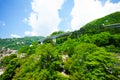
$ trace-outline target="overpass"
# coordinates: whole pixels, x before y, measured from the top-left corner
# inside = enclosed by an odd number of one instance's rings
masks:
[[[116,24],[105,25],[105,27],[110,28],[116,28],[114,27],[119,28],[120,28],[120,23],[116,23]]]
[[[56,42],[56,38],[57,38],[70,35],[71,34],[73,33],[71,32],[67,32],[65,33],[59,34],[54,36],[50,36],[42,39],[38,41],[39,43],[43,44],[43,42],[50,40],[52,40],[55,44]]]
[[[43,42],[50,40],[52,40],[55,44],[56,42],[56,38],[63,37],[63,36],[67,36],[73,33],[74,32],[67,32],[65,33],[59,34],[54,36],[50,36],[42,39],[38,41],[39,43],[43,44]],[[104,27],[111,28],[120,28],[120,23],[116,23],[116,24],[105,25]],[[78,35],[78,34],[77,33],[77,35]]]

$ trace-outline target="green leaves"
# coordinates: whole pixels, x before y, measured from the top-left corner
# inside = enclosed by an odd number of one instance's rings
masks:
[[[0,77],[1,80],[12,80],[12,79],[15,74],[15,69],[20,66],[19,60],[16,58],[12,60],[11,60],[7,67],[6,67],[5,71]]]
[[[17,55],[15,54],[11,54],[10,56],[6,56],[2,58],[1,62],[1,66],[5,66],[4,67],[8,65],[12,59],[17,58]]]
[[[94,45],[95,44],[81,43],[80,45],[76,46],[75,51],[75,52],[72,56],[71,58],[72,60],[71,66],[70,64],[69,69],[71,75],[72,73],[71,77],[72,79],[74,78],[78,80],[81,79],[85,80],[88,79],[92,80],[95,79],[95,80],[100,79],[98,80],[107,79],[118,79],[118,75],[115,74],[120,72],[118,71],[117,70],[114,74],[114,72],[116,65],[114,64],[120,64],[116,61],[118,61],[117,57],[111,53],[106,52],[103,48],[100,48]],[[112,77],[109,76],[113,75],[112,76]],[[83,75],[85,76],[80,76]]]

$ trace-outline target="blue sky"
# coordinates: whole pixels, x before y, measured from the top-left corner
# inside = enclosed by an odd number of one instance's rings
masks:
[[[12,34],[16,34],[22,36],[24,36],[24,31],[29,30],[31,30],[31,28],[23,21],[25,17],[29,17],[29,13],[31,12],[31,7],[30,0],[0,0],[0,37],[4,38],[9,37],[11,37]]]
[[[66,31],[70,30],[70,31],[79,29],[81,27],[87,23],[88,22],[95,19],[106,15],[116,11],[120,11],[120,0],[80,0],[0,0],[0,38],[22,37],[27,36],[36,36],[40,35],[43,36],[47,36],[53,32],[56,31],[61,30]],[[93,15],[93,13],[97,14],[98,15]],[[92,11],[92,12],[90,11],[91,9]]]
[[[70,12],[71,12],[74,5],[74,0],[66,0],[63,4],[60,10],[59,11],[59,15],[62,20],[61,21],[59,25],[59,29],[65,31],[63,30],[70,29],[71,29],[71,26],[69,25],[70,21],[71,23],[72,17],[70,14]]]

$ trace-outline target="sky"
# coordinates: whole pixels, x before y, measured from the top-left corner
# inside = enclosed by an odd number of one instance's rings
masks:
[[[0,38],[18,38],[26,36],[48,36],[52,33],[56,31],[62,30],[63,31],[72,31],[80,29],[82,26],[89,22],[93,20],[104,16],[117,11],[120,11],[120,0],[0,0]]]

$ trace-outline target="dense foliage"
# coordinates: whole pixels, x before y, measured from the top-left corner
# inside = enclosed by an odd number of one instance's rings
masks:
[[[11,56],[5,56],[5,57],[1,59],[1,64],[0,65],[1,67],[5,67],[9,64],[12,59],[17,58],[17,55],[13,54],[9,55]]]
[[[70,39],[70,38],[62,44],[54,45],[53,45],[50,43],[39,45],[34,42],[32,46],[28,46],[24,47],[19,50],[19,55],[24,53],[26,55],[23,57],[19,58],[19,57],[14,59],[10,61],[6,68],[4,73],[1,76],[1,80],[12,80],[10,79],[17,80],[60,80],[70,80],[68,79],[75,80],[109,80],[113,79],[118,80],[120,79],[120,62],[117,55],[113,53],[118,50],[119,53],[120,45],[120,39],[119,35],[115,34],[116,35],[111,35],[111,34],[107,32],[102,32],[104,33],[96,34],[91,36],[85,35],[76,39]],[[109,50],[108,46],[112,46],[110,45],[114,45],[114,47],[118,47],[119,49],[114,50],[110,51]],[[64,56],[68,55],[67,56],[67,57]]]
[[[56,45],[53,44],[52,40],[43,44],[39,44],[36,42],[32,42],[34,43],[30,46],[23,46],[23,47],[19,49],[17,57],[14,55],[9,56],[5,57],[2,59],[2,63],[5,67],[5,69],[4,73],[0,76],[0,80],[120,80],[120,34],[116,33],[114,34],[108,31],[104,31],[100,32],[97,33],[93,31],[94,34],[91,35],[91,32],[89,35],[86,31],[86,34],[80,34],[79,31],[75,31],[72,35],[61,37],[57,39]],[[56,32],[52,34],[55,35],[60,33]],[[117,14],[119,13],[114,13]]]
[[[54,36],[65,32],[61,31],[55,31],[57,32],[53,32],[50,36]]]

